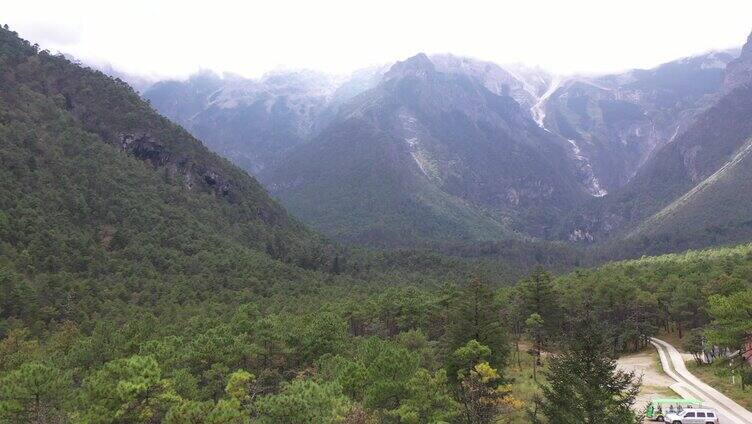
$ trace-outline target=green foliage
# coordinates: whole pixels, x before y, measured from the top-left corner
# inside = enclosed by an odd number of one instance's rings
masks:
[[[707,299],[715,299],[714,295],[728,296],[744,290],[752,279],[752,245],[742,245],[737,247],[688,252],[613,263],[591,270],[579,270],[557,279],[554,285],[565,317],[578,317],[582,311],[591,311],[603,325],[615,351],[635,351],[647,345],[647,337],[657,334],[659,330],[668,331],[697,328],[707,325],[710,320],[706,312],[710,306]]]
[[[308,323],[303,331],[301,343],[303,348],[303,359],[307,362],[311,362],[315,359],[325,354],[332,354],[340,352],[345,345],[345,341],[347,334],[346,322],[337,315],[330,313],[323,313],[312,316],[307,319]]]
[[[272,424],[282,422],[292,424],[329,424],[344,416],[348,409],[349,403],[347,397],[343,395],[340,386],[335,383],[319,383],[309,380],[295,380],[283,387],[279,394],[268,395],[259,398],[255,405],[256,413],[258,415],[257,422],[261,424],[266,423]]]
[[[702,355],[705,349],[705,340],[704,336],[702,332],[698,330],[692,330],[685,338],[682,343],[683,350],[692,354],[697,364],[700,365],[702,364]]]
[[[69,376],[50,364],[35,361],[25,363],[15,370],[9,373],[0,380],[0,422],[54,422],[64,417],[65,405],[63,405],[65,395],[71,384]]]
[[[246,424],[250,422],[249,415],[246,411],[243,411],[236,400],[221,400],[215,404],[208,402],[185,401],[173,407],[167,414],[164,421],[165,424]]]
[[[459,348],[453,352],[451,362],[448,368],[449,368],[452,373],[452,378],[459,380],[463,378],[476,364],[486,362],[492,357],[492,353],[491,349],[475,340],[470,340],[467,344]]]
[[[537,313],[532,313],[525,321],[525,326],[526,332],[533,345],[531,352],[534,356],[533,375],[535,380],[537,378],[537,368],[540,363],[540,357],[542,352],[544,339],[544,325],[545,323],[542,317]]]
[[[713,296],[709,299],[709,311],[713,319],[712,325],[707,334],[710,344],[735,349],[743,349],[749,335],[752,331],[752,289],[748,289],[728,296],[717,295]]]
[[[539,268],[529,277],[516,286],[515,301],[518,305],[515,313],[522,314],[518,319],[526,322],[532,315],[536,315],[540,320],[537,337],[538,341],[541,345],[550,340],[552,336],[558,332],[562,320],[561,312],[561,308],[557,299],[557,294],[553,286],[552,276]]]
[[[535,423],[580,424],[610,423],[615,424],[636,424],[642,422],[641,418],[636,416],[632,409],[639,391],[640,382],[634,373],[619,371],[614,360],[610,358],[606,339],[603,335],[604,329],[589,319],[578,323],[570,337],[569,342],[564,352],[550,359],[548,369],[544,372],[547,382],[541,386],[541,395],[535,402],[534,408],[531,412],[531,418]]]
[[[504,398],[509,394],[503,385],[504,381],[496,369],[490,366],[488,362],[479,362],[461,376],[458,388],[458,397],[462,407],[462,415],[466,424],[485,424],[493,422],[502,411]]]
[[[363,399],[364,406],[369,408],[389,410],[397,408],[400,402],[408,396],[407,387],[408,382],[418,369],[421,360],[418,355],[404,348],[376,338],[369,338],[360,348],[359,356],[365,367],[366,382]]]
[[[140,422],[152,422],[159,421],[173,405],[181,400],[174,392],[169,381],[162,378],[160,367],[152,357],[133,356],[128,358],[120,359],[109,362],[100,370],[85,380],[83,384],[76,419],[86,423],[116,423],[125,421]]]
[[[256,378],[253,374],[243,370],[238,370],[230,375],[225,389],[226,393],[230,396],[230,398],[241,403],[249,403],[254,392],[252,386]]]
[[[459,405],[448,392],[448,382],[445,370],[439,370],[433,375],[421,367],[407,383],[407,396],[391,414],[398,417],[402,423],[409,424],[434,423],[449,423],[459,412]]]
[[[454,350],[464,345],[469,341],[473,340],[491,349],[490,361],[496,366],[503,366],[509,353],[507,335],[500,322],[498,309],[494,303],[494,295],[489,285],[476,278],[463,289],[452,305],[449,326],[447,331],[448,345]]]

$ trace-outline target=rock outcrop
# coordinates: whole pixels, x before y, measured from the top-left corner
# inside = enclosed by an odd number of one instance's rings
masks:
[[[735,60],[729,63],[726,69],[726,74],[724,84],[724,89],[728,92],[740,86],[752,83],[752,34],[751,32],[746,43],[742,49],[740,56]]]

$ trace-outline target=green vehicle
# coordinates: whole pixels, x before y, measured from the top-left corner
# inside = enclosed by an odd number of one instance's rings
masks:
[[[647,406],[645,416],[649,420],[663,422],[665,415],[669,413],[676,413],[686,409],[698,408],[702,406],[703,401],[692,398],[659,398],[651,401]]]

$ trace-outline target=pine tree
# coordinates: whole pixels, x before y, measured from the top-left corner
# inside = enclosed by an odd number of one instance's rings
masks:
[[[62,402],[69,388],[69,376],[63,373],[52,365],[35,361],[25,363],[20,367],[4,376],[0,381],[0,422],[21,422],[36,423],[57,422],[64,419],[61,407]]]
[[[447,386],[447,376],[444,370],[436,371],[433,375],[425,369],[421,368],[415,374],[407,383],[408,397],[403,400],[398,408],[389,414],[398,418],[402,424],[436,423],[449,422],[459,413],[459,406],[449,393]]]
[[[505,400],[509,394],[507,387],[508,381],[494,368],[488,363],[488,359],[491,355],[491,349],[472,339],[464,346],[456,350],[453,354],[449,369],[456,376],[457,382],[455,389],[457,398],[460,402],[462,422],[469,424],[484,424],[492,422],[502,410]]]
[[[617,370],[616,363],[610,356],[603,330],[592,318],[586,318],[575,325],[575,329],[567,339],[569,343],[564,352],[555,356],[550,360],[548,368],[544,373],[547,383],[541,385],[542,395],[534,400],[534,410],[530,412],[533,423],[564,424],[629,424],[638,423],[642,420],[632,410],[640,385],[639,379],[634,374]]]
[[[540,364],[540,359],[542,351],[543,335],[544,322],[541,316],[536,313],[532,313],[525,322],[527,332],[529,337],[533,344],[531,351],[534,357],[533,368],[533,377],[536,382],[537,380],[537,368]]]
[[[537,314],[542,318],[544,325],[541,336],[544,340],[548,340],[552,335],[557,333],[562,319],[561,308],[557,301],[557,294],[554,289],[552,279],[550,274],[541,268],[539,268],[531,275],[529,279],[522,282],[517,288],[518,292],[515,300],[522,306],[516,309],[522,314],[521,321],[524,322],[532,314]]]
[[[500,313],[494,303],[494,294],[490,287],[479,279],[475,277],[459,294],[453,303],[447,334],[449,345],[452,351],[464,345],[469,341],[474,340],[491,349],[491,364],[496,367],[504,365],[509,352],[507,335],[501,324]]]

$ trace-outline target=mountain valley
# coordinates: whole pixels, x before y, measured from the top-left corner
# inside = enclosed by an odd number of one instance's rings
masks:
[[[265,4],[221,6],[130,4],[114,13],[71,0],[52,12],[33,4],[21,36],[6,25],[0,27],[0,424],[579,424],[583,423],[640,424],[657,399],[683,393],[678,374],[705,397],[707,384],[728,396],[708,398],[723,422],[750,413],[752,364],[747,356],[752,324],[752,33],[741,49],[709,51],[652,67],[597,75],[562,75],[519,64],[504,64],[449,54],[411,54],[398,61],[337,75],[305,69],[267,72],[258,78],[202,70],[187,78],[157,81],[107,65],[119,56],[154,61],[152,43],[158,47],[158,70],[186,69],[184,52],[208,64],[220,57],[270,64],[283,59],[288,36],[302,60],[333,52],[344,64],[347,41],[380,56],[393,34],[404,54],[410,37],[399,36],[398,19],[406,15],[419,41],[461,39],[459,12],[472,6],[452,5],[451,22],[433,33],[426,9],[380,2],[355,14],[319,1],[311,9]],[[612,15],[566,4],[588,18],[588,40],[609,34]],[[106,44],[108,55],[92,55],[89,68],[71,55],[46,50],[52,39],[85,53]],[[477,26],[495,45],[510,42],[532,49],[534,39],[503,39],[500,26]],[[635,355],[661,380],[660,388],[623,364]],[[685,351],[661,369],[651,348],[661,338],[659,352]],[[573,34],[535,27],[547,44]],[[671,17],[676,31],[687,26],[653,6],[664,31]],[[87,19],[67,35],[67,12]],[[369,21],[395,23],[387,31],[368,32]],[[482,46],[483,38],[469,30],[465,45]],[[272,24],[261,38],[250,30]],[[635,32],[622,35],[640,49]]]
[[[536,238],[585,245],[622,242],[621,237],[635,238],[650,217],[684,196],[730,160],[747,135],[747,130],[720,123],[728,148],[701,145],[714,142],[713,129],[694,135],[705,122],[717,122],[710,114],[735,113],[734,120],[746,117],[746,111],[718,111],[730,106],[733,88],[746,86],[749,44],[741,50],[714,51],[669,62],[652,69],[597,76],[560,76],[519,65],[502,65],[448,54],[415,56],[392,65],[365,69],[341,78],[309,71],[279,71],[257,80],[203,73],[184,81],[166,81],[155,84],[143,94],[162,114],[185,126],[214,149],[259,178],[266,187],[290,211],[321,232],[347,244],[387,247]],[[686,143],[695,143],[679,154],[691,169],[688,178],[667,175],[672,150]],[[698,228],[683,246],[700,247],[738,239],[727,234],[710,236]],[[672,251],[671,243],[664,241],[651,248],[654,253]],[[650,235],[640,236],[642,245],[653,243]]]

